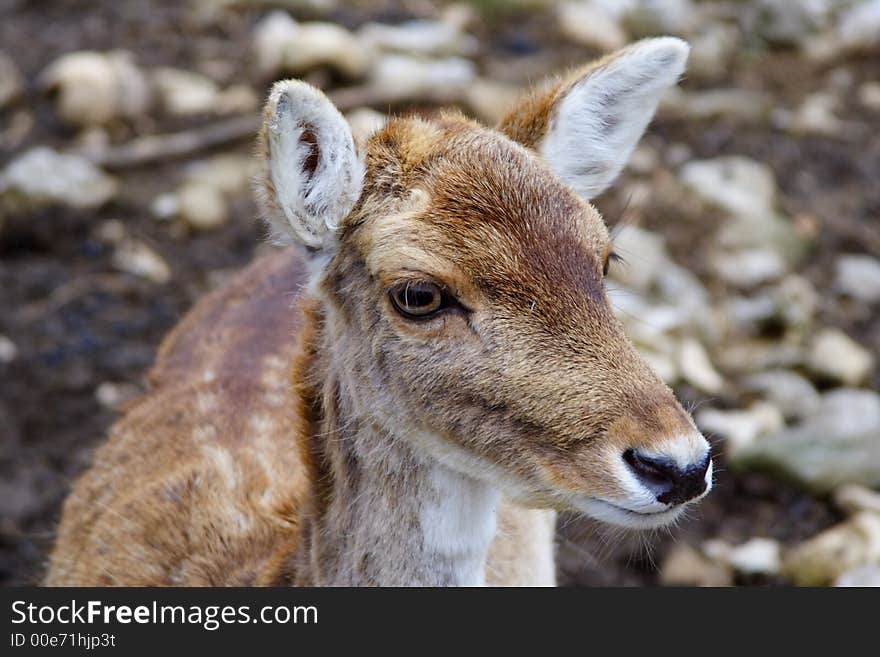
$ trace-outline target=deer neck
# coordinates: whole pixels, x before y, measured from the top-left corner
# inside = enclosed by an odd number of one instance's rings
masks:
[[[297,385],[301,408],[307,417],[302,438],[306,461],[312,471],[313,490],[295,563],[297,583],[310,585],[455,586],[482,586],[487,553],[495,532],[495,516],[500,494],[494,487],[455,471],[413,447],[413,442],[359,407],[350,374],[333,366],[334,358],[326,353],[334,341],[321,340],[314,326],[310,344],[324,346],[302,350],[295,370],[299,381],[312,382]]]

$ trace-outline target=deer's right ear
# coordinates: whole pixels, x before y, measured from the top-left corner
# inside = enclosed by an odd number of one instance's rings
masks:
[[[567,77],[531,93],[500,123],[499,129],[513,139],[539,152],[560,178],[586,199],[591,199],[608,187],[621,171],[654,114],[663,93],[677,82],[685,68],[689,47],[684,41],[669,36],[639,41],[591,65],[575,71]]]
[[[347,121],[321,91],[301,81],[288,80],[277,82],[273,87],[265,107],[263,124],[260,137],[262,170],[257,182],[257,196],[275,241],[284,244],[299,243],[312,250],[322,250],[333,247],[336,229],[352,209],[362,190],[364,168]]]

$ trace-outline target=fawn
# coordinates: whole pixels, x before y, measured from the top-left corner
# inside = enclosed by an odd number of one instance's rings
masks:
[[[689,46],[675,38],[646,39],[534,90],[492,131],[454,112],[432,120],[397,117],[358,146],[344,118],[320,91],[299,81],[276,82],[265,107],[257,187],[262,209],[276,240],[296,244],[258,260],[230,284],[204,298],[163,342],[150,377],[151,391],[128,408],[66,501],[46,583],[58,585],[554,585],[553,525],[556,510],[574,510],[625,528],[666,526],[711,488],[709,445],[669,389],[640,357],[612,313],[602,280],[613,248],[602,219],[589,202],[616,178],[655,112],[660,96],[684,71]]]

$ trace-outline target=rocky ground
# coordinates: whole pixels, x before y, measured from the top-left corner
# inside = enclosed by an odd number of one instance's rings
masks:
[[[249,190],[251,140],[261,100],[273,78],[298,75],[328,90],[358,131],[365,134],[391,111],[431,112],[450,103],[491,124],[527,83],[648,34],[678,34],[694,45],[686,80],[667,100],[618,184],[596,202],[614,231],[623,262],[612,267],[610,285],[616,309],[639,347],[694,411],[698,424],[713,440],[718,462],[715,492],[677,528],[651,537],[620,535],[577,518],[560,519],[560,579],[567,584],[827,585],[880,583],[880,257],[880,3],[876,0],[584,0],[571,2],[478,0],[472,2],[291,0],[125,0],[36,2],[8,0],[0,4],[0,581],[9,584],[38,581],[62,500],[72,479],[85,467],[120,405],[137,395],[160,338],[198,298],[264,249]]]

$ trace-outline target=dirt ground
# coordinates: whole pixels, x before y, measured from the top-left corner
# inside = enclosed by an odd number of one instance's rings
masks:
[[[0,496],[6,497],[0,527],[0,584],[38,583],[64,496],[114,418],[114,412],[99,402],[94,391],[104,382],[140,385],[161,338],[204,292],[252,258],[264,236],[251,201],[243,197],[232,204],[233,220],[215,232],[183,235],[149,215],[152,198],[180,184],[185,160],[117,172],[126,193],[96,213],[54,208],[8,217],[0,236],[0,331],[18,346],[17,358],[0,366]],[[880,132],[878,124],[857,143],[833,137],[795,136],[764,123],[750,124],[724,117],[693,121],[661,116],[650,129],[649,144],[683,143],[700,159],[735,153],[769,164],[777,176],[784,212],[805,221],[819,234],[804,273],[819,291],[828,287],[832,260],[838,252],[880,254]],[[197,69],[204,60],[222,61],[227,82],[249,82],[262,96],[270,81],[255,81],[248,65],[250,33],[261,9],[238,9],[220,23],[199,21],[185,2],[1,0],[0,5],[0,47],[12,56],[29,82],[59,54],[78,49],[102,50],[122,47],[135,53],[140,64]],[[640,585],[657,583],[656,565],[673,541],[720,537],[735,544],[759,534],[791,545],[840,520],[830,503],[761,473],[739,473],[728,470],[721,459],[715,491],[680,528],[645,539],[615,536],[580,519],[560,519],[561,583],[576,585]],[[537,11],[493,17],[475,31],[484,45],[480,68],[513,82],[590,58],[591,52],[558,40],[554,21]],[[778,49],[733,70],[723,86],[764,91],[779,103],[792,107],[808,91],[825,86],[831,69]],[[174,272],[171,282],[162,286],[114,269],[111,248],[98,234],[103,221],[122,220],[127,232],[160,252]],[[709,238],[711,226],[662,207],[640,219],[646,227],[664,234],[673,257],[699,275],[707,270],[701,248]],[[35,125],[13,152],[0,150],[0,165],[35,143],[65,148],[74,134],[54,116],[49,100],[31,82],[23,104],[33,111]],[[840,328],[880,351],[880,318],[857,307],[821,303],[821,321]],[[412,3],[379,2],[336,10],[331,19],[352,28],[367,19],[394,22],[413,16]],[[197,125],[199,120],[152,116],[134,128],[140,133],[168,132]],[[877,59],[854,57],[841,65],[858,82],[879,77]],[[623,200],[611,194],[597,203],[610,220],[625,215]],[[869,122],[850,92],[839,116]],[[677,391],[687,402],[700,403],[701,395],[685,386]],[[248,154],[251,146],[245,141],[225,150]],[[764,585],[779,582],[755,579],[737,583]],[[8,109],[0,114],[0,128],[12,115]],[[121,141],[128,136],[123,129],[112,137]]]

